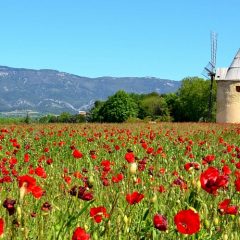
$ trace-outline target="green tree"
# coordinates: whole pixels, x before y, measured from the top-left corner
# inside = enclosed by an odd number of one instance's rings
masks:
[[[26,116],[24,120],[24,123],[29,124],[30,123],[30,119],[29,112],[27,110]]]
[[[147,95],[140,103],[140,107],[141,109],[140,113],[143,115],[140,117],[149,117],[153,120],[157,119],[157,118],[165,116],[169,116],[169,111],[168,106],[164,98],[160,96],[157,94],[149,94],[151,95]]]
[[[178,111],[177,104],[178,106],[177,102],[178,104],[178,99],[179,99],[176,93],[166,93],[168,94],[163,94],[161,95],[165,100],[167,104],[169,111],[169,113],[173,121],[175,120],[176,115]]]
[[[208,114],[208,106],[210,90],[210,80],[205,80],[201,78],[195,77],[188,77],[183,79],[182,84],[180,88],[177,93],[177,97],[175,100],[174,106],[175,110],[175,114],[174,119],[177,121],[200,121],[207,120]],[[213,93],[213,115],[215,117],[216,105],[216,84],[214,84]],[[212,121],[215,120],[213,116],[213,119],[209,119]]]
[[[71,116],[71,114],[67,112],[64,112],[62,113],[58,116],[57,121],[62,123],[66,123],[70,122]]]
[[[100,100],[96,101],[95,100],[94,106],[90,111],[90,121],[93,122],[102,122],[103,120],[103,116],[102,114],[104,102],[102,101],[98,101]]]
[[[47,115],[40,117],[38,121],[40,123],[54,123],[58,122],[57,116],[53,115]]]
[[[100,110],[103,118],[103,121],[108,122],[123,122],[127,120],[128,118],[133,117],[137,117],[137,114],[138,110],[137,105],[131,97],[124,91],[120,90],[112,96],[110,96],[106,102],[103,105]]]
[[[69,120],[70,123],[81,123],[86,122],[86,116],[78,114],[74,114],[73,116],[72,114]]]

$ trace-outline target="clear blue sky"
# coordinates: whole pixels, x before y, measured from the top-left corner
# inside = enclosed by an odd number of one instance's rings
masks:
[[[201,76],[202,69],[210,59],[210,31],[212,30],[218,33],[217,65],[222,67],[229,66],[240,45],[240,0],[234,0],[4,0],[0,4],[0,65],[38,69],[49,68],[89,77],[106,76],[151,76],[176,80],[180,80],[187,76]]]

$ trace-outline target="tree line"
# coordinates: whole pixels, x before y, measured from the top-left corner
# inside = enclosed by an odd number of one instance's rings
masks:
[[[144,94],[126,93],[125,91],[121,90],[111,96],[105,101],[96,101],[90,112],[90,121],[95,122],[122,122],[132,120],[143,120],[145,119],[155,121],[165,121],[188,122],[195,121],[193,122],[202,121],[215,121],[216,111],[216,85],[214,82],[213,91],[213,107],[210,120],[208,111],[210,88],[210,81],[197,77],[187,77],[182,80],[182,85],[176,93],[161,94],[155,93]]]
[[[127,121],[131,122],[142,121],[164,121],[187,122],[210,121],[215,121],[216,111],[216,86],[215,81],[213,87],[213,107],[210,120],[208,111],[210,88],[210,81],[197,77],[187,77],[182,80],[182,84],[176,93],[160,94],[155,92],[147,94],[128,93],[122,90],[109,97],[106,101],[95,101],[94,105],[88,114],[84,116],[77,114],[73,115],[65,112],[58,116],[48,115],[39,119],[39,123],[54,123],[58,122],[63,123],[98,122],[116,122],[118,123]]]

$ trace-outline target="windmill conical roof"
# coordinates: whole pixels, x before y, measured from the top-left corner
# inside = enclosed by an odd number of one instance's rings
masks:
[[[231,80],[240,81],[240,49],[239,49],[230,66],[227,72],[226,77],[225,79],[227,80]]]

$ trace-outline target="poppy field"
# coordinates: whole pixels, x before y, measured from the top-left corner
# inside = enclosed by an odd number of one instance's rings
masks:
[[[3,239],[35,239],[44,240],[48,239],[57,240],[70,239],[74,240],[103,239],[202,239],[206,240],[219,239],[240,239],[238,234],[240,225],[239,209],[240,177],[240,126],[199,123],[142,123],[140,124],[102,124],[4,125],[0,125],[0,234]]]

